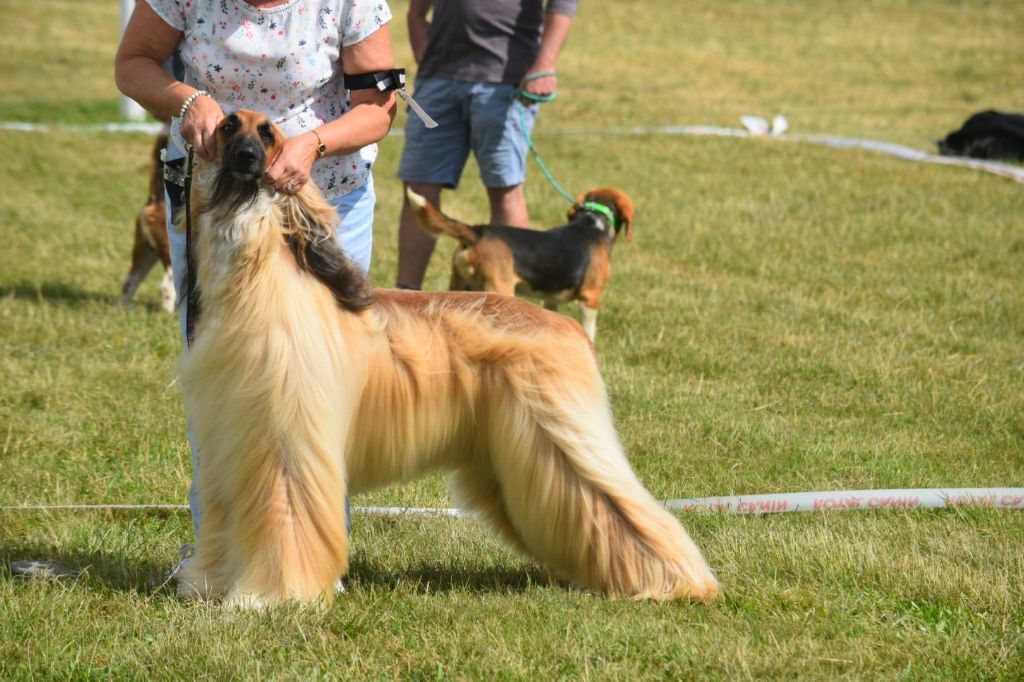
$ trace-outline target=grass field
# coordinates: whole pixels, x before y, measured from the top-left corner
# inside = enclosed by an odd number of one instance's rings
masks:
[[[795,133],[827,132],[886,140],[925,149],[979,108],[1021,109],[1024,5],[1009,2],[744,0],[688,3],[583,3],[560,69],[560,99],[544,108],[536,139],[559,181],[574,191],[597,185],[620,185],[637,200],[636,242],[616,246],[614,274],[598,324],[598,351],[621,434],[639,475],[658,498],[858,488],[1024,485],[1024,198],[1020,184],[968,170],[914,164],[868,153],[760,140],[600,135],[607,125],[737,124],[740,114],[786,114]],[[1024,514],[980,509],[760,516],[689,514],[682,517],[723,583],[723,599],[708,606],[606,600],[565,585],[507,550],[469,520],[355,516],[349,591],[326,612],[286,608],[263,614],[225,612],[215,605],[182,603],[161,579],[192,532],[187,513],[0,511],[0,678],[659,679],[727,678],[1022,679],[1024,670]],[[175,364],[180,345],[172,319],[160,311],[155,273],[130,311],[115,306],[130,251],[130,222],[146,193],[146,135],[0,132],[0,240],[0,503],[183,503],[191,473]],[[0,121],[84,123],[112,120],[118,113],[111,66],[118,30],[117,2],[0,0]],[[394,177],[402,138],[381,143],[373,280],[384,287],[393,282],[400,187]],[[355,504],[449,506],[443,480],[435,478],[357,498]],[[79,582],[35,582],[11,577],[9,563],[24,558],[51,559],[86,570]],[[566,205],[531,168],[527,193],[535,225],[555,225]],[[485,217],[485,200],[470,168],[460,189],[445,198],[451,211],[473,222]],[[447,244],[432,262],[427,286],[440,290],[446,281]],[[407,64],[403,3],[395,3],[396,54]],[[558,136],[544,130],[570,126],[596,129],[586,135]]]

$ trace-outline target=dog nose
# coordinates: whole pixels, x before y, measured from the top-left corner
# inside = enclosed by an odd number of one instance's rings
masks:
[[[250,165],[256,162],[258,158],[258,154],[255,148],[250,145],[240,147],[235,154],[236,161],[242,164]]]
[[[265,152],[259,144],[251,140],[240,140],[227,151],[226,164],[234,173],[249,176],[255,176],[262,172],[265,159]]]

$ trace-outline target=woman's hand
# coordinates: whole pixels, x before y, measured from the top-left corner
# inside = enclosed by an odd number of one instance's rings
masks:
[[[181,132],[184,139],[201,158],[208,160],[214,160],[218,155],[216,132],[219,124],[224,117],[224,113],[218,103],[211,97],[207,95],[201,95],[194,100],[187,110],[181,124]]]
[[[309,179],[313,164],[317,157],[317,151],[318,142],[316,136],[310,131],[287,139],[284,143],[280,153],[264,174],[267,184],[279,191],[289,194],[296,194]]]

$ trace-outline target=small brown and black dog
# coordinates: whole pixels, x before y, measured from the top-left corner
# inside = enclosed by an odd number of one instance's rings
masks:
[[[162,133],[156,138],[152,151],[149,190],[147,201],[136,217],[130,270],[122,284],[121,306],[132,305],[138,287],[159,259],[164,268],[164,276],[160,287],[162,308],[169,313],[175,309],[175,295],[166,225],[166,205],[163,186],[163,164],[160,153],[167,146],[168,136]]]
[[[546,307],[555,311],[561,303],[579,300],[581,323],[592,342],[596,335],[596,319],[603,290],[610,277],[612,245],[622,230],[627,240],[632,241],[633,202],[623,191],[611,188],[598,188],[580,195],[568,214],[568,224],[545,231],[494,225],[468,225],[446,216],[415,192],[407,189],[407,196],[421,227],[435,236],[447,235],[457,239],[461,246],[454,254],[450,290],[490,291],[508,295],[521,294],[541,299]]]

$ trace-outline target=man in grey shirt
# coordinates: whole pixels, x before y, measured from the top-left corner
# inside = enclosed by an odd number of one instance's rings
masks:
[[[411,0],[407,17],[413,55],[419,65],[414,94],[418,103],[440,124],[428,130],[417,116],[407,117],[405,144],[398,174],[405,184],[440,208],[442,188],[456,188],[470,150],[474,153],[489,200],[491,224],[527,227],[529,222],[523,187],[528,146],[524,135],[532,130],[539,104],[516,95],[518,88],[541,98],[556,91],[555,66],[572,24],[578,1],[572,0],[520,0]],[[400,217],[397,286],[419,289],[436,240],[418,227],[413,212],[406,201]],[[426,16],[433,7],[432,19]]]

